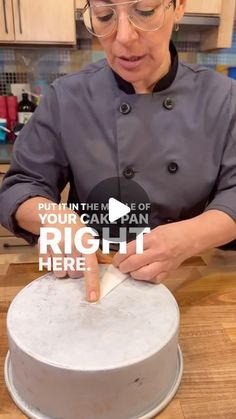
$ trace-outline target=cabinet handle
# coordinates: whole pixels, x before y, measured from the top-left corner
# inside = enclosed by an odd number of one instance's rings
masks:
[[[4,17],[5,31],[8,35],[9,32],[8,31],[7,19],[6,10],[6,0],[2,0],[3,2],[3,9]]]
[[[7,248],[20,247],[26,247],[30,245],[27,244],[15,244],[15,245],[7,243],[3,243],[3,248]]]
[[[22,29],[22,25],[21,10],[21,0],[18,0],[18,5],[19,21],[19,29],[21,34],[23,33]]]

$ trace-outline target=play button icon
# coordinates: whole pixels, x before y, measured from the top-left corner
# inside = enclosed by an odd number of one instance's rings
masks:
[[[130,207],[126,205],[114,198],[110,198],[109,201],[109,205],[108,209],[109,213],[109,221],[112,223],[117,220],[121,218],[127,214],[130,213],[131,209]]]
[[[136,239],[137,233],[130,231],[134,228],[142,232],[145,228],[150,227],[150,211],[151,206],[149,198],[145,190],[136,182],[131,179],[127,179],[124,177],[111,177],[100,182],[92,189],[87,197],[83,211],[80,212],[80,218],[84,215],[88,226],[92,228],[97,232],[101,241],[107,235],[112,238],[117,238],[116,243],[124,241],[121,230],[126,232],[124,235],[127,242],[131,241]],[[119,247],[114,243],[114,251]]]

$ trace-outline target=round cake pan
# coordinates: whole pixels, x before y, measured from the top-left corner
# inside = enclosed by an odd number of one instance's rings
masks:
[[[9,349],[5,364],[5,380],[12,398],[19,407],[31,419],[148,419],[154,416],[164,408],[174,396],[180,383],[183,369],[183,363],[181,351],[178,345],[179,319],[179,309],[174,297],[166,287],[128,279],[115,288],[96,304],[87,303],[84,299],[84,282],[76,279],[59,280],[52,274],[47,274],[31,283],[21,291],[12,302],[7,315],[7,326]]]
[[[8,353],[6,357],[4,371],[5,381],[9,392],[16,405],[20,408],[20,410],[24,413],[31,419],[55,419],[48,416],[43,415],[37,411],[31,406],[27,405],[24,400],[22,400],[14,386],[11,369],[10,353]],[[169,391],[159,403],[155,406],[151,408],[151,410],[135,418],[129,418],[132,419],[151,419],[159,413],[168,405],[175,395],[177,391],[180,384],[183,372],[183,358],[181,350],[178,345],[178,354],[177,365],[176,376],[172,385]]]

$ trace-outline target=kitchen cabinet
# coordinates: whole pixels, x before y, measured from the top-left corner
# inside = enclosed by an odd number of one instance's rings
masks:
[[[15,44],[59,44],[76,44],[75,13],[75,4],[74,0],[15,0],[2,0],[0,39],[0,43],[12,42]],[[8,29],[8,34],[6,28]]]
[[[86,4],[86,0],[76,0],[76,9],[83,9],[84,8]]]
[[[7,42],[14,41],[15,37],[14,32],[13,15],[12,4],[12,0],[0,0],[0,41],[5,41]]]
[[[188,0],[186,8],[186,16],[191,16],[202,17],[219,17],[219,25],[211,27],[201,31],[201,50],[205,51],[223,48],[230,48],[232,44],[232,38],[234,26],[234,18],[235,12],[236,0]],[[194,25],[193,28],[194,31]]]
[[[186,9],[186,13],[190,13],[208,15],[219,15],[221,14],[222,4],[223,0],[188,0],[187,3]]]
[[[37,255],[37,247],[31,246],[24,240],[20,238],[12,236],[0,236],[0,255],[3,254],[26,254]]]
[[[186,13],[203,14],[220,14],[223,0],[187,0]],[[83,8],[86,4],[86,0],[76,0],[76,8],[79,9]]]

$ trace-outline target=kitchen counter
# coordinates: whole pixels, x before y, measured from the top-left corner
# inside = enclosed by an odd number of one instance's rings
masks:
[[[7,143],[0,143],[0,164],[10,164],[11,160],[11,156],[13,147],[13,144]]]
[[[172,291],[179,305],[181,314],[181,322],[180,343],[184,359],[184,372],[181,385],[175,397],[165,410],[156,417],[162,419],[236,419],[236,252],[224,252],[217,249],[188,261],[172,275],[170,279],[163,282]],[[0,418],[5,419],[17,419],[26,418],[15,405],[9,395],[4,383],[3,374],[4,360],[8,349],[5,326],[7,309],[14,296],[26,285],[34,279],[40,276],[37,263],[26,263],[28,259],[22,259],[18,256],[2,255],[0,261],[0,334],[1,338],[0,351]],[[35,262],[36,258],[29,261]]]

